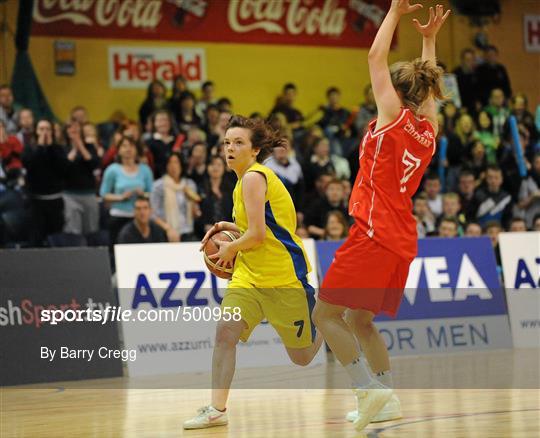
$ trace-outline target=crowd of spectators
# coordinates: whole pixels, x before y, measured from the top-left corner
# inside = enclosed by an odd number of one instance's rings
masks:
[[[37,118],[30,109],[18,105],[9,86],[0,85],[0,246],[110,245],[124,243],[196,241],[218,220],[232,220],[232,195],[237,176],[226,167],[221,145],[227,123],[233,112],[232,100],[225,97],[216,99],[212,81],[204,82],[198,98],[188,88],[184,78],[179,76],[173,79],[170,91],[160,80],[151,82],[138,112],[140,120],[130,120],[120,115],[115,120],[94,124],[84,105],[73,108],[66,124]],[[540,230],[540,105],[536,109],[536,117],[529,111],[527,97],[519,92],[514,93],[505,68],[497,61],[498,49],[488,46],[480,58],[473,49],[463,49],[460,65],[453,71],[460,91],[440,105],[438,145],[444,140],[448,146],[446,156],[436,153],[412,205],[417,220],[419,237],[436,236],[447,238],[488,235],[497,248],[497,234],[503,230],[517,231]],[[277,148],[265,164],[275,171],[290,192],[298,213],[298,235],[335,241],[346,237],[351,223],[347,209],[348,199],[358,168],[358,146],[370,120],[376,116],[376,107],[370,85],[365,86],[363,100],[356,109],[341,106],[341,91],[335,87],[328,88],[324,105],[307,117],[296,107],[297,87],[290,83],[285,85],[269,115],[254,113],[250,117],[265,117],[289,139],[288,148]],[[508,123],[510,115],[517,119],[521,148],[527,174],[520,173],[519,161]]]

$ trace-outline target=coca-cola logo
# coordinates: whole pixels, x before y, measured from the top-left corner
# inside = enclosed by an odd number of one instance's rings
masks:
[[[64,20],[70,21],[74,24],[90,26],[96,25],[104,27],[114,25],[122,28],[128,26],[139,28],[155,28],[160,22],[162,17],[161,12],[162,4],[161,0],[48,0],[36,0],[34,4],[33,16],[36,22],[46,24]]]
[[[340,36],[346,28],[346,9],[339,6],[338,0],[325,0],[321,7],[313,6],[313,0],[275,0],[271,1],[261,0],[240,0],[229,2],[228,13],[228,22],[232,30],[239,33],[244,33],[256,30],[263,30],[269,33],[283,34],[288,33],[294,35],[304,33],[309,35]]]

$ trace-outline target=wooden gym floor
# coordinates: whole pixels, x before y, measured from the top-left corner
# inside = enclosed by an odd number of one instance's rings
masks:
[[[410,437],[490,437],[540,437],[540,385],[539,350],[502,350],[459,354],[393,358],[395,384],[404,388],[396,391],[401,400],[404,417],[399,420],[371,425],[361,434],[356,433],[343,416],[356,405],[346,385],[346,377],[341,368],[334,363],[310,367],[282,367],[238,370],[234,382],[235,389],[231,392],[228,426],[195,431],[182,431],[182,421],[194,415],[197,408],[209,403],[210,389],[200,389],[208,379],[208,374],[163,376],[135,379],[123,378],[35,385],[2,388],[0,395],[0,437],[55,437],[232,437],[236,438],[297,437],[354,437],[365,436],[371,438]],[[273,376],[259,389],[251,389],[262,375]],[[340,389],[324,389],[323,383]],[[415,382],[415,389],[411,389],[407,382]],[[483,386],[502,389],[478,389]],[[446,389],[430,389],[438,386]]]

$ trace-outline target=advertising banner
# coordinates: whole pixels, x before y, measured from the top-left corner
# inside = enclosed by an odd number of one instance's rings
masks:
[[[122,352],[119,348],[118,329],[116,322],[65,321],[51,324],[41,312],[45,310],[55,310],[70,311],[72,317],[75,311],[101,311],[108,306],[116,306],[112,291],[108,252],[106,249],[52,249],[0,250],[0,385],[9,385],[122,376]]]
[[[396,320],[380,314],[376,319],[377,326],[384,337],[391,354],[422,354],[426,353],[512,347],[503,291],[498,279],[494,255],[489,238],[476,238],[444,239],[437,238],[419,239],[418,254],[411,264],[403,299]],[[318,257],[320,262],[319,272],[323,278],[341,242],[317,242]],[[352,289],[351,293],[363,293]]]
[[[167,84],[172,82],[175,76],[182,75],[188,83],[190,88],[199,88],[206,79],[206,59],[204,49],[196,48],[167,48],[145,47],[110,46],[108,50],[109,68],[109,83],[111,88],[135,88],[146,89],[150,81],[158,79]]]
[[[526,52],[533,53],[540,53],[540,15],[533,15],[527,14],[523,16],[524,45]]]
[[[121,322],[125,348],[137,350],[137,361],[127,362],[130,376],[210,371],[211,367],[216,325],[220,316],[219,309],[228,281],[211,275],[204,263],[199,243],[115,245],[119,301],[122,309],[132,310],[136,318]],[[237,367],[265,367],[290,364],[290,360],[280,339],[273,327],[264,322],[255,329],[246,343],[239,343],[237,350]],[[318,288],[314,240],[305,240],[304,245],[314,269],[307,278],[314,288]],[[325,357],[323,347],[312,363],[322,363]]]
[[[193,0],[81,0],[77,1],[49,0],[35,0],[32,31],[34,35],[84,37],[93,38],[180,41],[200,41],[226,43],[327,46],[340,47],[366,48],[370,46],[390,4],[390,0]]]
[[[514,232],[510,233],[500,233],[499,238],[504,279],[514,348],[540,348],[540,232]]]

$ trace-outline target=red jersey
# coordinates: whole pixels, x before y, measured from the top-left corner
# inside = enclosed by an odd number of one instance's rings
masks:
[[[361,230],[377,243],[405,259],[415,258],[417,251],[417,239],[416,222],[412,212],[412,197],[417,190],[423,175],[436,149],[435,134],[431,124],[426,118],[418,118],[408,109],[402,109],[395,120],[375,132],[376,119],[371,122],[359,148],[360,168],[351,195],[349,205],[349,214],[354,217]]]

